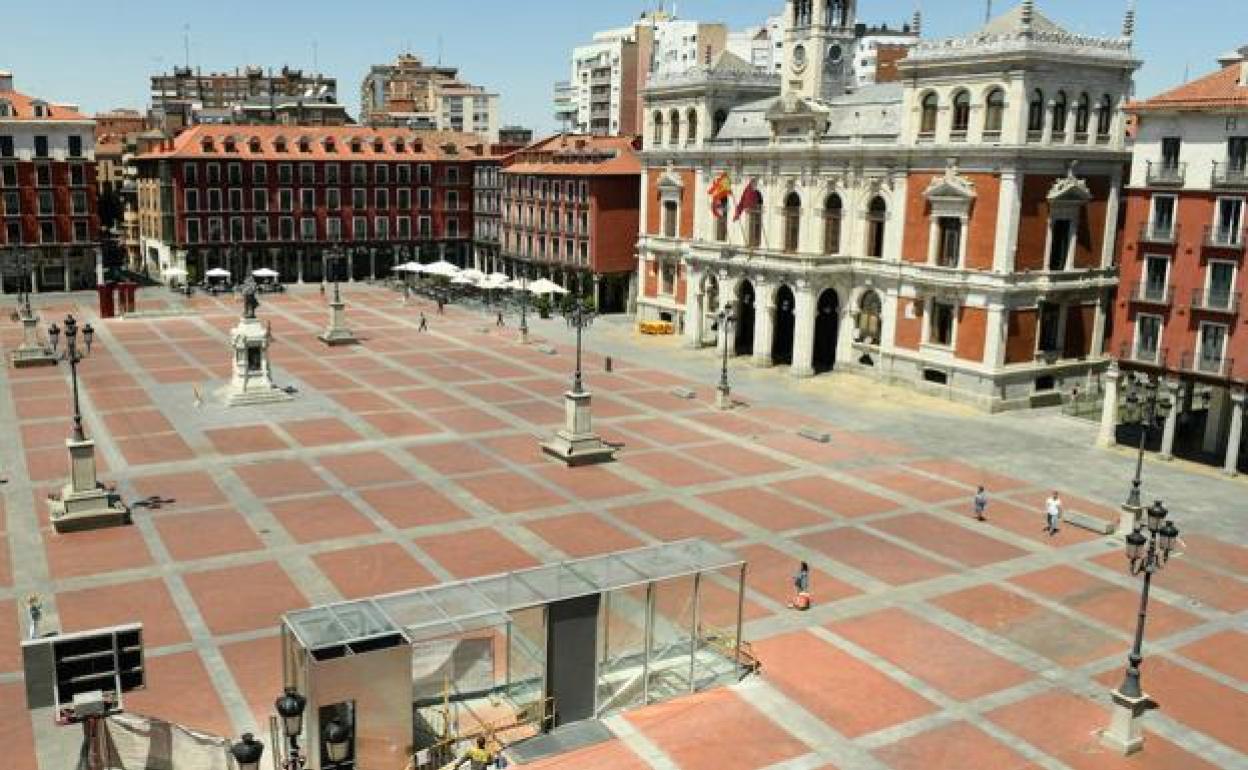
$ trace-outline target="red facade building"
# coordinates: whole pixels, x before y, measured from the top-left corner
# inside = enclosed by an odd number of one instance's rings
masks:
[[[503,161],[502,254],[509,271],[528,270],[549,276],[565,287],[592,291],[598,308],[605,312],[623,312],[636,292],[634,281],[636,235],[639,227],[639,139],[632,137],[604,137],[560,134],[513,153]]]
[[[71,105],[56,104],[14,91],[12,75],[0,71],[0,254],[30,258],[31,272],[28,278],[34,291],[79,289],[94,286],[99,278],[99,221],[96,207],[94,149],[94,122]],[[7,269],[0,290],[8,293],[23,288],[27,278]]]
[[[1219,70],[1127,108],[1137,119],[1132,176],[1127,188],[1119,291],[1115,308],[1111,349],[1121,371],[1158,378],[1163,396],[1175,404],[1156,446],[1165,458],[1178,453],[1219,463],[1230,473],[1241,471],[1245,381],[1248,377],[1248,319],[1242,301],[1248,294],[1245,261],[1248,257],[1248,46],[1219,60]],[[1113,443],[1119,436],[1116,384],[1107,398],[1102,423],[1101,443]]]
[[[472,135],[354,127],[234,126],[200,125],[187,130],[157,149],[138,156],[141,247],[147,267],[153,274],[180,269],[195,283],[212,267],[226,267],[236,281],[260,266],[276,269],[284,281],[318,281],[330,277],[326,260],[341,250],[346,259],[345,275],[353,279],[388,276],[391,265],[407,261],[443,258],[463,265],[469,257],[473,231],[473,168],[490,150]]]

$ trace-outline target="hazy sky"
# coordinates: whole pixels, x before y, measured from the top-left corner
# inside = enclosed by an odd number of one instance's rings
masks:
[[[78,103],[89,113],[121,106],[146,109],[149,74],[184,63],[184,26],[190,28],[190,62],[209,72],[244,65],[314,67],[339,79],[339,98],[354,116],[359,110],[359,83],[371,64],[389,62],[404,49],[431,60],[460,67],[462,76],[501,94],[503,122],[527,125],[540,133],[555,128],[551,104],[552,82],[568,78],[570,50],[599,30],[624,25],[658,1],[620,0],[372,0],[365,2],[314,0],[214,0],[210,2],[115,0],[0,0],[0,68],[14,71],[17,90],[52,100]],[[1217,54],[1248,43],[1247,0],[1139,0],[1138,51],[1146,63],[1137,76],[1137,94],[1147,96],[1181,82],[1186,68],[1194,76],[1213,70]],[[923,8],[925,37],[967,33],[982,23],[988,0],[859,0],[859,21],[896,25],[909,20],[917,1]],[[1118,35],[1127,0],[1038,0],[1039,10],[1076,33]],[[682,18],[727,22],[734,29],[755,24],[783,7],[783,0],[681,0],[675,7]],[[994,0],[997,14],[1016,3]]]

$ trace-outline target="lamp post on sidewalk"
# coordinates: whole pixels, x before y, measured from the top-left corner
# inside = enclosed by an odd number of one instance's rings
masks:
[[[1122,682],[1112,693],[1114,712],[1110,727],[1102,736],[1104,743],[1126,754],[1132,754],[1142,747],[1143,737],[1138,718],[1152,706],[1152,701],[1142,690],[1140,682],[1140,670],[1143,659],[1142,648],[1148,601],[1152,575],[1164,568],[1179,533],[1175,524],[1167,519],[1168,511],[1159,499],[1147,509],[1146,524],[1137,527],[1126,537],[1125,550],[1131,574],[1143,576],[1136,631]]]
[[[1150,377],[1142,381],[1135,380],[1126,396],[1128,419],[1139,427],[1139,436],[1135,472],[1124,508],[1132,512],[1137,523],[1142,510],[1141,495],[1142,469],[1145,447],[1158,418],[1165,420],[1172,406],[1166,398],[1161,395],[1158,381]]]
[[[81,330],[85,346],[85,352],[80,351],[77,341],[79,331],[76,319],[70,314],[64,320],[65,348],[59,359],[69,362],[71,374],[73,405],[73,439],[76,443],[85,441],[80,405],[78,381],[76,367],[90,353],[94,332],[90,323],[85,324]],[[61,330],[54,322],[48,329],[52,350],[58,352]]]
[[[576,331],[576,348],[575,367],[572,384],[572,392],[576,394],[584,393],[582,370],[582,334],[584,329],[592,325],[595,313],[586,306],[583,296],[577,296],[570,307],[565,312],[565,317],[570,326],[574,327]]]
[[[718,384],[716,401],[718,409],[731,409],[730,387],[728,377],[728,357],[730,325],[737,321],[729,306],[720,310],[718,314],[719,327],[721,336],[720,343],[722,351],[720,379]]]
[[[520,332],[522,344],[528,344],[528,334],[529,330],[527,322],[528,286],[528,263],[521,262],[518,268],[520,275],[520,301],[521,307]]]

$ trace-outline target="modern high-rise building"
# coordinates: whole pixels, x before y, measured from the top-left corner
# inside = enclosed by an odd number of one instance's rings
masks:
[[[900,63],[899,82],[859,85],[852,57],[858,39],[854,0],[788,0],[784,16],[784,67],[779,75],[759,71],[732,53],[678,77],[654,78],[645,92],[646,142],[643,154],[638,319],[672,321],[693,348],[718,341],[759,366],[783,366],[800,378],[842,367],[994,411],[1057,403],[1070,389],[1095,383],[1109,365],[1104,347],[1117,279],[1114,261],[1120,190],[1130,162],[1123,111],[1139,63],[1132,51],[1132,26],[1105,38],[1074,33],[1046,18],[1029,0],[956,39],[920,40]],[[721,309],[733,313],[728,335],[716,323]]]
[[[767,18],[762,25],[748,27],[743,30],[732,32],[728,35],[727,49],[736,56],[761,71],[772,73],[779,73],[783,66],[783,18],[780,14]]]
[[[96,205],[95,121],[80,113],[76,105],[56,103],[15,91],[12,73],[0,70],[0,254],[3,270],[0,293],[31,287],[34,291],[79,289],[96,285],[103,275],[99,245],[99,222]],[[16,275],[13,267],[24,263],[23,256],[30,259],[30,275]]]
[[[351,122],[344,108],[337,103],[337,83],[335,78],[285,67],[276,73],[257,66],[250,66],[225,73],[205,73],[189,67],[176,67],[172,72],[151,76],[151,121],[170,134],[195,124],[249,124],[342,125]]]
[[[641,111],[639,92],[652,72],[676,74],[698,65],[710,63],[727,46],[728,34],[725,25],[678,19],[673,15],[659,11],[645,13],[631,25],[596,33],[591,41],[573,49],[570,80],[557,82],[554,89],[554,109],[556,117],[569,131],[597,135],[632,135],[639,132]]]
[[[361,84],[360,122],[375,126],[404,127],[416,130],[430,130],[475,133],[488,142],[497,142],[501,123],[499,95],[459,79],[457,68],[426,64],[417,56],[405,53],[400,55],[393,64],[373,65]]]

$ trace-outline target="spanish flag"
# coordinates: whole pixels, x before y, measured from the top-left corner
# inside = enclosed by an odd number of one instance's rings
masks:
[[[728,208],[728,202],[732,195],[731,180],[728,174],[725,170],[715,178],[707,192],[710,197],[712,211],[715,217],[722,219],[727,218]]]

